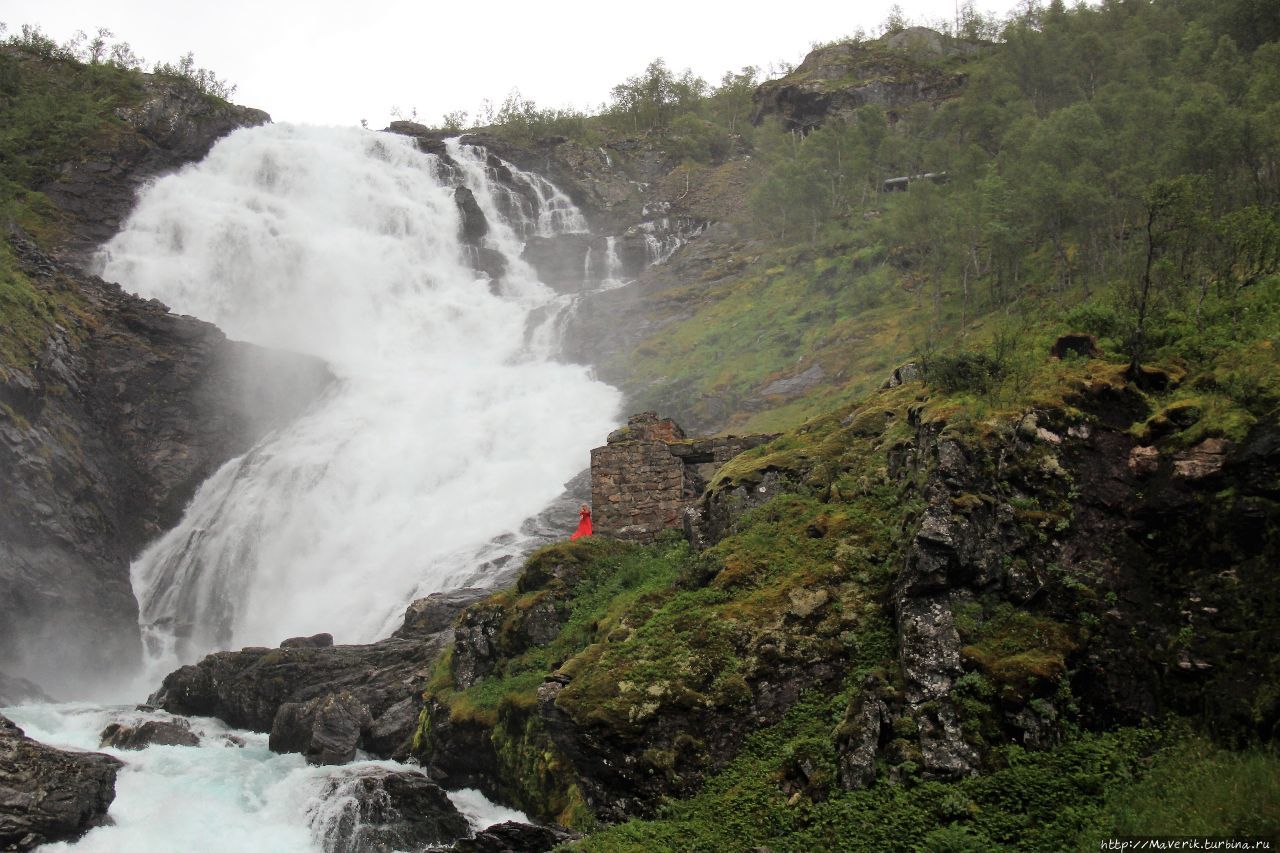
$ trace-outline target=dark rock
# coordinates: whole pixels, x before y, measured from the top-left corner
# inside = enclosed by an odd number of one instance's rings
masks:
[[[588,254],[596,241],[588,234],[571,233],[552,236],[530,236],[526,241],[521,257],[535,269],[539,280],[561,293],[570,293],[583,289],[587,283],[587,264]]]
[[[454,629],[454,639],[452,669],[455,687],[460,690],[467,689],[492,672],[499,654],[497,637],[506,616],[503,610],[495,608],[473,607],[465,612]]]
[[[107,812],[115,795],[115,777],[123,762],[110,756],[93,753],[74,753],[48,747],[26,737],[21,729],[0,715],[0,850],[27,850],[42,844],[76,839],[92,828],[109,822]]]
[[[199,746],[201,740],[190,728],[189,723],[180,717],[172,720],[148,720],[136,726],[132,726],[118,722],[110,723],[102,732],[100,738],[100,746],[128,750],[138,750],[154,745],[187,746]]]
[[[0,571],[0,659],[17,671],[46,673],[46,689],[79,695],[106,684],[137,663],[141,654],[137,607],[129,579],[129,563],[159,532],[174,525],[199,485],[226,460],[248,449],[259,437],[297,415],[332,378],[321,361],[229,341],[211,324],[169,314],[162,304],[127,295],[117,286],[84,275],[54,259],[17,231],[8,236],[17,266],[39,290],[53,294],[73,289],[91,321],[53,331],[35,365],[4,365],[6,387],[27,376],[42,402],[29,418],[12,418],[0,407],[0,412]]]
[[[395,638],[424,637],[451,629],[458,614],[465,608],[490,594],[491,590],[478,587],[468,587],[448,591],[435,593],[413,601],[406,610],[403,625],[391,635]]]
[[[366,645],[243,650],[210,654],[198,664],[186,666],[168,675],[150,702],[174,714],[215,716],[234,726],[272,734],[271,748],[306,753],[312,761],[335,761],[359,748],[381,757],[402,753],[412,736],[417,719],[405,703],[420,698],[445,639],[445,633],[423,634],[402,630],[397,637]],[[440,618],[457,600],[424,617],[425,625]]]
[[[331,634],[327,633],[320,633],[307,637],[295,637],[287,639],[281,642],[280,648],[325,648],[333,646],[333,638]]]
[[[455,842],[452,849],[456,853],[543,853],[580,838],[579,834],[558,826],[546,826],[507,821],[477,832],[474,837]]]
[[[316,830],[326,853],[390,853],[397,850],[418,850],[446,845],[470,834],[469,825],[441,788],[421,773],[374,768],[363,768],[359,771],[335,776],[327,782],[320,796],[326,802],[312,817],[312,829]]]
[[[1088,358],[1100,357],[1102,353],[1098,347],[1096,337],[1086,333],[1069,333],[1059,337],[1052,346],[1050,353],[1052,357],[1061,359],[1069,352],[1081,357]]]
[[[287,702],[281,705],[273,722],[269,743],[270,748],[276,752],[300,752],[310,764],[344,764],[354,760],[357,749],[373,726],[373,718],[367,706],[351,693],[345,691],[322,696],[304,703]]]
[[[472,191],[466,187],[457,187],[454,192],[454,199],[460,213],[461,219],[460,232],[462,242],[472,246],[479,246],[489,230],[489,224]]]

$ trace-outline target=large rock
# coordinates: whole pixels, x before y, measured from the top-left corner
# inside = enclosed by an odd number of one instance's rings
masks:
[[[169,674],[149,703],[176,714],[215,716],[233,726],[270,733],[273,750],[302,752],[313,763],[339,763],[350,760],[357,748],[385,758],[405,751],[417,721],[418,702],[456,613],[485,594],[485,590],[471,589],[431,595],[410,605],[404,624],[392,638],[365,645],[292,644],[278,649],[254,648],[210,654],[198,664],[185,666]]]
[[[188,722],[180,717],[169,720],[148,720],[134,726],[119,722],[111,722],[100,735],[100,746],[128,750],[139,750],[154,745],[185,746],[199,746],[200,738],[191,730]]]
[[[347,690],[339,693],[331,693],[304,703],[287,702],[281,705],[273,722],[268,746],[275,752],[300,752],[312,764],[344,764],[354,760],[357,749],[373,726],[373,718],[367,706]]]
[[[312,813],[312,829],[318,833],[325,853],[388,853],[400,850],[420,850],[446,845],[470,834],[469,825],[442,789],[421,773],[374,768],[366,768],[353,773],[338,775],[327,782],[321,793],[322,805]]]
[[[90,829],[108,822],[107,811],[115,795],[115,779],[122,762],[110,756],[93,753],[73,753],[46,746],[26,737],[22,730],[9,720],[0,715],[0,850],[27,850],[42,844],[78,838]]]

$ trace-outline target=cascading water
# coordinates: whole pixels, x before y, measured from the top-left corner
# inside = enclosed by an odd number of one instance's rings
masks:
[[[131,575],[150,649],[162,668],[222,646],[273,645],[289,635],[329,631],[341,642],[370,641],[386,634],[411,598],[468,581],[475,564],[466,557],[494,537],[511,531],[557,496],[564,481],[587,465],[587,450],[614,426],[619,397],[615,390],[590,379],[585,368],[555,363],[525,328],[532,312],[554,299],[518,256],[526,234],[586,228],[580,214],[557,189],[475,149],[450,143],[455,170],[406,139],[361,131],[277,126],[238,131],[217,144],[205,161],[148,187],[125,228],[102,252],[103,277],[219,326],[232,338],[314,354],[328,361],[336,381],[306,416],[227,464],[200,488],[180,523],[137,558]],[[486,247],[502,253],[507,263],[499,297],[467,266],[452,183],[461,180],[473,191],[491,226]],[[523,193],[493,179],[495,169],[509,169]]]

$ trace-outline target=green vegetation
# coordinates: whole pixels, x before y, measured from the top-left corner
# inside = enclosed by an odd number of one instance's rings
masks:
[[[113,41],[113,33],[99,28],[91,39],[82,32],[60,45],[36,27],[26,25],[0,44],[0,224],[7,233],[12,223],[45,248],[66,237],[66,223],[41,190],[58,178],[61,169],[96,152],[107,150],[128,130],[118,111],[139,105],[145,96],[142,63],[126,42]],[[73,335],[85,327],[80,295],[72,289],[40,287],[19,270],[7,239],[0,247],[0,379],[11,369],[28,367],[57,325]],[[228,97],[235,89],[208,70],[196,66],[190,53],[176,63],[156,65],[155,74],[184,81],[208,97]]]

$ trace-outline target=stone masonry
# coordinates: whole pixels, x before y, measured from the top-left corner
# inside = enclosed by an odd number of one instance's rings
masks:
[[[729,436],[689,439],[673,420],[660,419],[653,411],[631,416],[627,425],[609,434],[606,446],[593,449],[591,455],[593,523],[595,533],[644,543],[653,542],[661,531],[681,527],[683,511],[698,499],[717,469],[738,454],[773,439],[774,435]]]

